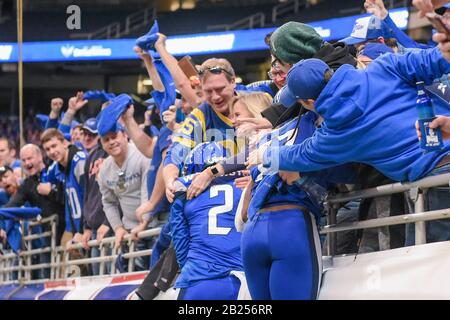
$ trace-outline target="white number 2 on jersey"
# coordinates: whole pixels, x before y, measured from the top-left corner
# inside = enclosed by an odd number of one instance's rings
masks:
[[[230,185],[224,184],[226,185],[215,185],[210,188],[210,197],[213,198],[218,196],[220,192],[224,192],[225,205],[217,206],[209,210],[208,215],[208,234],[213,235],[227,235],[232,229],[228,227],[221,227],[217,226],[217,217],[219,214],[226,213],[232,211],[233,207],[233,187]]]

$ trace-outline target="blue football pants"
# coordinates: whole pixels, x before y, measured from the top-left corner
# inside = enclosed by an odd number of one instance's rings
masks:
[[[189,287],[185,288],[181,288],[178,296],[178,300],[237,300],[237,299],[241,284],[239,279],[232,275],[230,275],[225,277],[216,279],[202,280]]]
[[[285,300],[298,299],[304,300],[317,298],[322,272],[322,262],[320,241],[315,220],[312,214],[304,212],[298,209],[290,209],[281,211],[265,212],[257,215],[245,226],[241,240],[241,249],[244,269],[250,293],[253,300],[269,300],[281,299]]]

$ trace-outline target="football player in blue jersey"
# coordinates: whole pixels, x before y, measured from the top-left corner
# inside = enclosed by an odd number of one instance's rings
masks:
[[[241,176],[237,173],[219,178],[213,181],[210,187],[197,197],[191,200],[186,200],[186,192],[194,174],[203,170],[205,166],[213,164],[227,156],[227,151],[223,146],[215,142],[199,144],[190,154],[187,159],[183,170],[184,176],[177,179],[175,183],[176,190],[174,202],[171,209],[170,221],[172,228],[172,238],[181,272],[175,283],[175,287],[180,289],[178,300],[206,299],[217,300],[234,300],[238,298],[241,288],[241,280],[245,281],[241,259],[240,242],[240,235],[234,227],[235,212],[241,195],[241,190],[234,185],[235,178]],[[242,288],[246,288],[245,283]]]
[[[63,182],[65,191],[66,223],[65,233],[62,238],[69,241],[73,236],[73,241],[77,242],[81,242],[83,232],[81,223],[83,204],[83,196],[84,192],[83,188],[85,176],[84,169],[86,156],[84,152],[73,145],[69,145],[64,136],[58,129],[52,128],[43,132],[41,136],[41,142],[48,157],[55,162],[49,169],[48,178],[48,182],[53,183]],[[62,239],[62,245],[66,244]],[[51,189],[46,191],[50,193]]]

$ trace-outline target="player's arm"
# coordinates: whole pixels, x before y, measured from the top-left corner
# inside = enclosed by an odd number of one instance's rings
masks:
[[[189,153],[198,143],[202,142],[205,125],[200,119],[204,119],[204,116],[201,110],[197,108],[187,117],[181,125],[180,129],[177,131],[172,139],[173,143],[169,149],[165,158],[164,159],[164,166],[163,175],[166,188],[166,195],[169,202],[173,201],[175,189],[173,185],[174,181],[178,178],[180,170],[183,164],[185,159]]]
[[[181,192],[177,193],[176,197],[171,207],[170,218],[170,222],[172,230],[172,239],[174,246],[178,263],[181,269],[186,262],[189,248],[189,242],[190,236],[188,223],[186,220],[184,213],[185,193]]]

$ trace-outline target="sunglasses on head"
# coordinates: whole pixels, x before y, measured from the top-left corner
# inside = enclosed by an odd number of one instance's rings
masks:
[[[232,77],[233,76],[232,73],[222,67],[218,66],[214,66],[212,67],[207,68],[203,69],[200,69],[199,72],[198,72],[200,76],[202,76],[207,72],[209,72],[213,74],[219,74],[223,72],[227,74]]]

